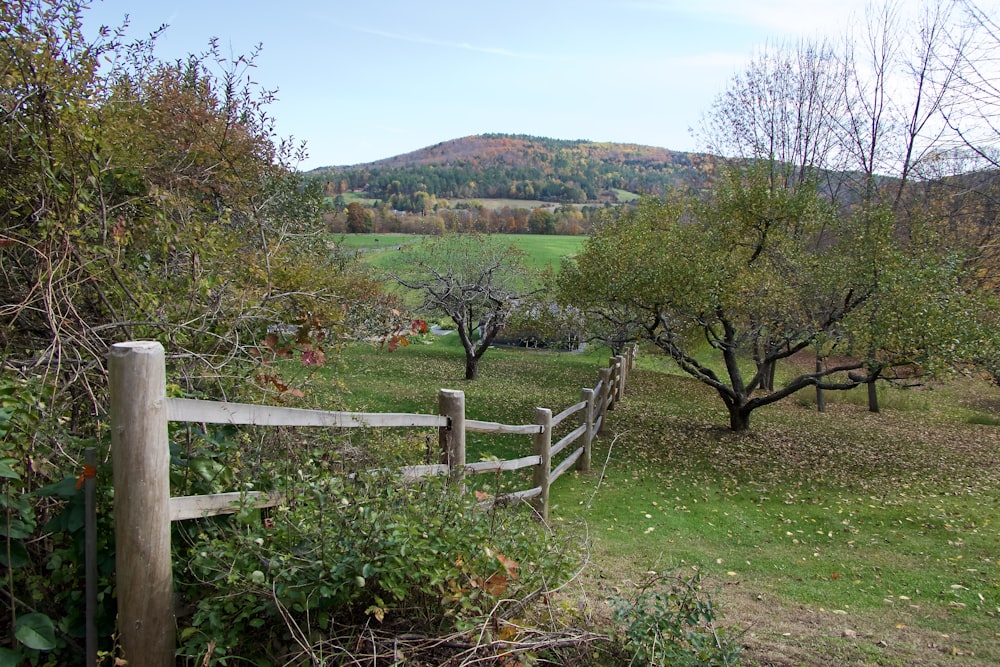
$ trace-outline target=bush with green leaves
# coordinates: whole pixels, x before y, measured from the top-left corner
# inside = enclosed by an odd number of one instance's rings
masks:
[[[299,471],[293,487],[286,490],[287,501],[263,521],[255,510],[244,511],[231,520],[213,520],[188,524],[186,558],[177,558],[179,587],[195,610],[180,622],[181,654],[192,657],[212,655],[221,662],[231,655],[266,661],[292,646],[328,640],[338,628],[366,623],[428,633],[470,630],[485,622],[523,615],[529,602],[563,582],[577,562],[577,550],[560,541],[523,506],[485,507],[442,477],[412,482],[388,473],[349,476],[325,474],[310,476]]]
[[[631,656],[630,665],[658,667],[721,667],[738,665],[741,647],[724,628],[717,627],[716,622],[722,617],[718,606],[702,589],[700,572],[689,578],[672,573],[657,577],[645,585],[631,598],[618,597],[611,600],[614,620],[622,633],[622,643]]]
[[[66,468],[52,452],[57,446],[72,452],[81,452],[87,447],[99,445],[96,440],[76,437],[65,428],[41,418],[51,399],[51,389],[34,378],[24,379],[8,373],[0,373],[0,580],[0,595],[8,612],[0,616],[0,637],[8,637],[9,645],[0,647],[0,664],[68,664],[80,657],[84,640],[84,493],[77,479],[78,469]],[[96,625],[104,648],[109,648],[115,621],[115,605],[113,593],[114,552],[110,511],[98,512]],[[103,507],[110,507],[109,489],[98,484],[98,501]],[[110,479],[110,469],[100,464],[95,472],[103,479]]]

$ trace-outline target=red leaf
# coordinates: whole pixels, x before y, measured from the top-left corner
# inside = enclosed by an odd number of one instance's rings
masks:
[[[505,574],[499,572],[492,575],[482,584],[482,588],[491,594],[497,597],[501,596],[506,590],[508,586],[508,580]]]
[[[498,553],[496,556],[498,560],[504,568],[508,576],[512,579],[516,580],[518,577],[519,562],[508,558],[503,555]]]
[[[301,362],[302,360],[303,365],[310,366],[322,366],[325,362],[325,353],[320,349],[310,349],[303,352]]]
[[[389,345],[388,346],[389,352],[393,352],[398,349],[402,346],[404,347],[409,345],[409,340],[404,336],[396,334],[392,336],[389,341]]]

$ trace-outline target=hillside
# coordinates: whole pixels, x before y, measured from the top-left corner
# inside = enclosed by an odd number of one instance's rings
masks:
[[[705,154],[679,152],[662,148],[632,144],[602,143],[580,140],[561,140],[521,135],[486,134],[466,137],[444,142],[406,154],[360,165],[323,167],[309,172],[309,177],[321,180],[329,196],[353,192],[366,192],[368,196],[388,201],[393,198],[404,205],[421,193],[441,199],[498,198],[573,203],[617,201],[616,190],[638,193],[661,194],[670,187],[702,187],[718,161],[717,157]]]

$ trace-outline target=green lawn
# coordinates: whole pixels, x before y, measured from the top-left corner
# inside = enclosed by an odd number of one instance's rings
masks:
[[[398,246],[421,242],[424,237],[410,234],[341,234],[332,236],[331,240],[351,250],[378,250],[393,249]]]
[[[497,236],[517,246],[525,252],[528,265],[537,269],[548,267],[558,270],[562,257],[575,254],[581,249],[587,237],[582,236],[535,235],[531,234],[506,234]],[[398,248],[411,244],[423,242],[427,237],[402,234],[347,234],[336,236],[332,239],[350,249],[367,251],[364,257],[365,261],[379,269],[392,269],[398,260]]]
[[[568,605],[605,616],[604,598],[613,590],[626,591],[655,572],[700,569],[724,606],[728,622],[746,630],[747,664],[856,665],[1000,665],[1000,429],[988,423],[1000,406],[1000,390],[968,379],[940,387],[885,391],[883,414],[869,414],[858,396],[828,395],[828,413],[815,413],[806,395],[756,411],[750,434],[729,433],[724,408],[714,392],[683,376],[649,352],[632,377],[627,397],[610,416],[608,433],[597,441],[592,474],[566,474],[552,489],[554,525],[590,541],[590,562],[577,585],[565,594]],[[367,347],[345,349],[341,365],[331,364],[310,379],[315,393],[331,392],[326,402],[363,410],[435,412],[438,388],[464,389],[469,417],[508,423],[530,423],[536,405],[560,410],[578,400],[580,388],[595,385],[597,369],[607,361],[606,350],[579,355],[492,349],[484,358],[480,381],[463,381],[463,357],[452,337],[422,339],[394,353]],[[488,439],[470,438],[470,462],[486,456],[511,457],[531,453],[528,438]],[[519,483],[513,479],[495,482],[507,489]]]

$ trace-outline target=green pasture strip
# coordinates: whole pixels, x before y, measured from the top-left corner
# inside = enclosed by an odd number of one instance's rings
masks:
[[[394,250],[396,247],[421,242],[424,236],[410,234],[388,233],[390,234],[343,234],[329,235],[331,240],[348,249],[355,250]]]
[[[614,192],[619,203],[626,203],[640,199],[640,195],[626,190],[620,189],[613,189]]]
[[[449,204],[452,208],[456,208],[462,205],[469,206],[474,206],[478,205],[490,210],[498,210],[508,207],[511,209],[525,209],[529,210],[537,208],[546,208],[553,210],[559,207],[561,203],[548,202],[540,200],[532,200],[501,198],[489,198],[471,199],[457,198],[447,200]]]
[[[370,198],[364,193],[358,193],[351,192],[341,195],[345,205],[356,201],[364,206],[372,206],[379,201],[377,198]],[[336,198],[337,197],[326,197],[325,200],[328,205],[332,205]]]
[[[526,253],[529,266],[538,269],[550,267],[557,272],[563,258],[575,255],[581,250],[587,237],[583,236],[566,236],[522,234],[503,235]]]
[[[558,271],[563,257],[575,255],[582,247],[587,237],[582,236],[535,235],[531,234],[505,234],[497,236],[525,251],[527,264],[536,269],[543,269],[549,267]],[[392,234],[347,234],[334,236],[331,240],[343,244],[346,248],[369,251],[364,254],[364,261],[376,268],[390,271],[399,266],[400,258],[398,248],[421,242],[428,238],[420,235]]]

